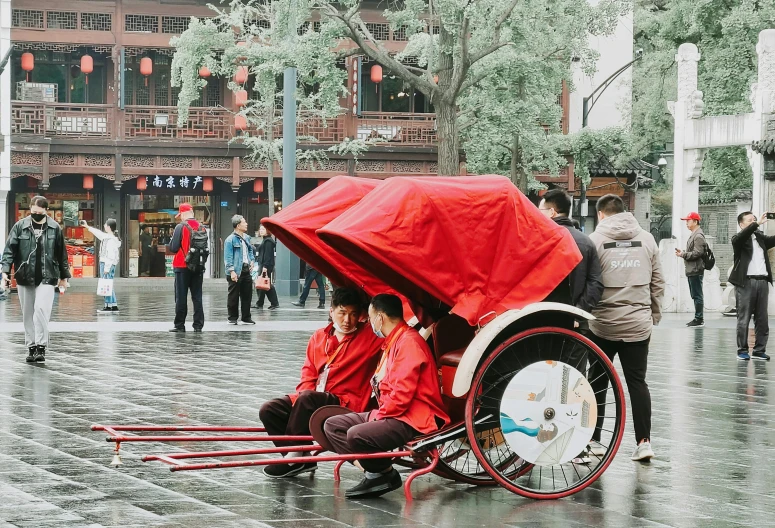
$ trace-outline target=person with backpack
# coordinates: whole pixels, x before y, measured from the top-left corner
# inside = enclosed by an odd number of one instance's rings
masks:
[[[194,307],[194,318],[193,325],[195,332],[201,332],[204,325],[204,314],[202,300],[202,288],[206,262],[209,255],[209,241],[206,229],[195,219],[192,206],[188,203],[181,203],[176,218],[180,218],[181,222],[176,226],[168,249],[174,253],[173,266],[175,277],[175,312],[174,326],[169,332],[186,332],[185,323],[188,307],[187,303],[189,290]]]
[[[704,310],[703,283],[705,267],[704,259],[709,248],[703,231],[700,226],[701,216],[696,212],[692,212],[682,219],[691,233],[685,251],[676,248],[675,253],[677,257],[684,259],[685,271],[689,286],[689,290],[695,306],[695,312],[694,319],[685,325],[689,327],[704,327]]]

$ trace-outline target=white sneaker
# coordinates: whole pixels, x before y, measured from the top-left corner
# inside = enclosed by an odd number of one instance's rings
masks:
[[[596,444],[594,445],[590,444],[588,447],[588,450],[590,454],[601,457],[605,455],[607,452],[607,448],[604,446]]]
[[[649,460],[655,456],[649,440],[638,445],[631,457],[631,460],[636,461],[642,461]]]

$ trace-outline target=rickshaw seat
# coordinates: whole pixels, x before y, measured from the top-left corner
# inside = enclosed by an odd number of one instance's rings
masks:
[[[438,363],[440,367],[453,367],[457,368],[465,352],[466,348],[462,348],[451,352],[448,352],[439,358]]]
[[[442,318],[433,325],[432,332],[432,337],[437,365],[442,366],[442,357],[451,353],[456,355],[451,356],[445,360],[445,365],[457,367],[460,359],[457,355],[460,351],[465,349],[475,336],[475,329],[468,324],[463,318],[454,314],[450,314]]]

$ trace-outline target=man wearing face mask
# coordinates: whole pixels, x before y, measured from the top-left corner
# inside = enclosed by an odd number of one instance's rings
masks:
[[[260,407],[259,416],[269,435],[310,435],[309,422],[313,413],[322,406],[340,405],[359,413],[367,408],[371,393],[369,381],[377,365],[383,340],[375,335],[367,323],[360,322],[364,315],[364,297],[357,289],[339,288],[334,292],[330,312],[332,322],[326,327],[315,332],[308,343],[305,363],[301,372],[301,378],[295,393],[268,401]],[[316,470],[316,463],[296,464],[289,462],[293,457],[302,456],[304,452],[288,453],[289,463],[264,467],[264,475],[275,478],[284,478]],[[278,447],[305,444],[300,442],[274,442]]]
[[[403,320],[403,306],[399,297],[389,294],[380,294],[373,297],[368,313],[373,332],[378,336],[385,338],[382,357],[372,379],[372,388],[380,408],[369,412],[357,412],[330,417],[324,422],[324,433],[337,454],[384,452],[399,448],[417,436],[434,432],[450,422],[443,405],[435,360],[432,352],[420,334]],[[359,498],[376,497],[401,487],[401,477],[393,467],[390,459],[360,459],[359,463],[365,474],[364,479],[356,486],[346,491],[345,496],[352,499]]]
[[[59,225],[47,215],[48,201],[44,196],[35,196],[31,201],[31,215],[17,222],[10,231],[0,263],[2,270],[2,280],[4,285],[8,285],[11,268],[15,269],[15,273],[25,332],[25,342],[28,349],[27,363],[44,362],[49,339],[48,324],[52,310],[55,290],[57,286],[64,292],[70,273],[64,236]]]

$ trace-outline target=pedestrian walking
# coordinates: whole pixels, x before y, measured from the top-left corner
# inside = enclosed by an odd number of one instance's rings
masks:
[[[99,277],[113,281],[119,260],[119,252],[121,245],[121,241],[117,235],[117,223],[115,219],[109,217],[106,221],[103,227],[104,231],[88,226],[87,221],[81,221],[81,226],[88,229],[100,242],[99,261]],[[119,310],[115,292],[115,288],[113,288],[110,295],[104,297],[105,306],[97,312],[100,314],[118,314]]]
[[[738,225],[742,230],[731,238],[733,250],[733,268],[728,281],[735,286],[737,318],[737,356],[739,360],[771,360],[766,353],[769,332],[768,315],[768,307],[769,287],[772,282],[772,273],[767,251],[775,246],[775,236],[767,236],[758,229],[768,221],[768,214],[764,214],[758,219],[749,211],[738,214]],[[748,326],[753,316],[754,322],[755,341],[752,354],[749,354],[748,335]]]
[[[4,286],[9,283],[9,275],[13,266],[19,296],[25,333],[25,343],[28,349],[27,363],[44,362],[49,340],[48,324],[53,306],[55,287],[59,287],[60,292],[64,293],[70,273],[65,241],[62,229],[48,214],[48,200],[42,196],[34,196],[30,203],[30,215],[19,221],[11,228],[0,263],[2,267],[2,281]]]
[[[318,309],[325,309],[325,287],[323,275],[318,271],[313,268],[307,263],[305,269],[305,283],[300,297],[297,302],[292,302],[292,305],[302,308],[305,308],[305,303],[310,291],[313,281],[316,282],[319,296],[319,302]]]
[[[700,226],[701,216],[696,212],[691,212],[682,220],[686,221],[686,225],[691,234],[687,242],[687,246],[685,251],[675,248],[676,256],[684,259],[685,272],[689,286],[690,294],[694,302],[695,310],[694,319],[685,325],[689,327],[704,327],[704,310],[703,283],[705,267],[703,258],[707,250],[707,244],[704,233]]]
[[[237,325],[239,313],[239,305],[241,305],[242,323],[252,325],[256,323],[251,319],[250,311],[252,300],[253,284],[252,273],[256,265],[254,251],[247,233],[247,221],[240,215],[234,215],[231,219],[234,231],[224,242],[224,250],[225,270],[227,275],[228,289],[227,307],[228,311],[228,324]]]
[[[279,308],[279,302],[276,290],[274,284],[271,279],[275,266],[275,252],[276,244],[271,234],[265,226],[261,225],[259,229],[259,235],[262,239],[256,258],[259,268],[259,275],[266,274],[270,279],[270,290],[257,290],[258,297],[257,301],[256,308],[263,309],[264,301],[267,297],[270,303],[269,309],[272,310]]]
[[[609,193],[597,201],[599,224],[590,237],[596,248],[601,262],[604,290],[601,299],[593,313],[596,319],[589,322],[593,340],[612,361],[618,353],[629,392],[637,447],[631,456],[632,460],[641,461],[655,457],[650,441],[651,419],[651,399],[646,377],[649,346],[652,328],[661,321],[661,306],[665,285],[660,264],[658,247],[652,235],[641,228],[634,216],[625,210],[622,198]],[[598,403],[598,420],[593,436],[593,446],[599,446],[606,409],[607,378],[601,374],[602,366],[597,362],[590,366],[588,377]]]
[[[153,238],[150,232],[150,228],[147,226],[142,226],[139,238],[140,242],[139,261],[139,276],[150,276]]]
[[[188,308],[188,294],[190,290],[194,310],[193,327],[196,332],[201,332],[204,325],[204,314],[202,300],[202,288],[206,261],[209,254],[207,233],[203,226],[195,219],[192,206],[188,203],[181,203],[176,218],[180,218],[181,222],[175,228],[168,249],[175,254],[173,261],[173,267],[175,278],[175,313],[174,326],[169,332],[185,332],[185,324]]]

